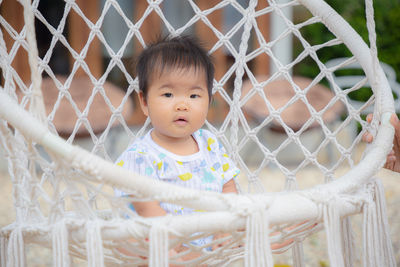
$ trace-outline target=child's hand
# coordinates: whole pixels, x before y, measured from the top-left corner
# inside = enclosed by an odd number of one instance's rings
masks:
[[[170,251],[169,249],[169,257],[170,259],[178,254],[178,253],[175,249],[171,249]],[[169,264],[169,267],[181,267],[182,265]],[[183,261],[183,259],[181,258],[177,258],[179,259],[175,259],[179,262]]]
[[[226,245],[230,242],[230,240],[226,240],[226,241],[218,243],[216,243],[212,246],[212,250],[214,250],[218,248],[222,247]],[[231,235],[228,233],[219,233],[214,235],[213,240],[216,240],[221,239],[225,237]]]
[[[391,170],[391,171],[400,172],[400,122],[396,115],[397,114],[392,114],[391,119],[390,117],[390,122],[393,126],[395,130],[395,134],[393,142],[393,148],[388,155],[387,158],[384,168]],[[373,141],[373,135],[368,132],[366,132],[363,137],[363,141],[370,143]],[[366,119],[368,123],[371,123],[373,117],[372,114],[368,114],[367,118]]]
[[[289,239],[287,240],[282,241],[284,242],[278,243],[272,243],[271,246],[271,250],[278,250],[289,245],[294,242],[294,239]],[[278,252],[273,252],[276,254],[281,254]],[[275,235],[273,234],[275,233],[271,234],[271,235]]]
[[[175,261],[180,262],[182,262],[182,264],[169,264],[169,267],[180,267],[185,266],[185,261],[190,261],[195,259],[201,256],[202,255],[201,252],[193,251],[190,252],[180,256],[179,258],[175,259]],[[175,248],[170,250],[169,253],[169,257],[170,259],[173,257],[177,257],[177,254],[184,252],[188,250],[188,247],[185,246],[181,244]],[[195,266],[202,267],[206,267],[206,265],[202,264],[198,265]]]

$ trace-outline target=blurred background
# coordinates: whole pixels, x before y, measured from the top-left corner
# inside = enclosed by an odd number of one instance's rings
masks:
[[[144,44],[154,40],[159,36],[180,28],[193,18],[195,13],[189,1],[173,0],[165,0],[159,5],[163,14],[163,18],[153,10],[139,26],[140,38],[134,30],[129,30],[127,19],[135,23],[144,17],[148,4],[145,0],[134,1],[118,0],[120,11],[113,5],[108,5],[104,12],[105,0],[76,0],[81,12],[87,17],[87,22],[74,9],[65,17],[65,2],[61,0],[43,0],[36,6],[44,18],[36,20],[36,31],[40,56],[49,64],[51,70],[46,69],[43,73],[44,78],[50,74],[68,76],[76,65],[76,76],[89,76],[81,66],[77,66],[73,59],[77,55],[71,55],[71,49],[79,53],[85,49],[84,57],[90,71],[95,78],[99,78],[106,73],[106,80],[125,92],[130,85],[126,72],[134,78],[134,61]],[[400,29],[400,2],[393,0],[383,0],[374,2],[377,39],[380,60],[392,67],[399,78],[400,72],[400,32],[395,29]],[[217,31],[229,39],[230,43],[217,47],[212,52],[216,66],[216,79],[220,80],[225,73],[232,65],[239,46],[243,26],[239,22],[243,17],[233,5],[228,5],[207,15],[209,21]],[[350,3],[345,0],[326,0],[340,15],[342,15],[368,44],[368,35],[366,26],[364,0],[355,0]],[[299,39],[290,34],[271,49],[284,66],[295,58],[305,49]],[[13,49],[15,54],[12,65],[26,83],[30,79],[26,52],[23,47],[15,46],[14,36],[4,29],[5,25],[1,25],[8,50]],[[278,16],[268,13],[257,18],[261,33],[267,41],[273,40],[285,29],[285,22]],[[15,0],[3,0],[0,7],[1,14],[18,33],[23,27],[22,6]],[[323,43],[334,38],[331,32],[322,24],[315,23],[300,29],[302,35],[311,45]],[[183,32],[197,35],[205,44],[208,49],[212,49],[219,37],[201,21],[185,28]],[[272,75],[277,67],[266,55],[259,55],[247,63],[255,75]],[[311,57],[307,57],[291,69],[292,74],[312,78],[316,77],[321,70]],[[317,51],[318,58],[324,63],[336,58],[350,57],[352,53],[343,45],[339,45]],[[210,122],[220,122],[226,117],[227,107],[217,91],[209,117]],[[284,15],[295,24],[310,18],[310,12],[301,6],[291,6],[283,9]],[[132,94],[134,105],[134,112],[128,117],[128,123],[132,125],[143,123],[144,118],[137,106],[136,94]],[[351,93],[350,97],[364,101],[369,99],[371,91],[367,88]],[[103,35],[107,45],[96,36],[90,35],[90,29],[87,24],[95,23]],[[221,1],[195,1],[199,9],[204,10],[215,6]],[[232,93],[234,74],[223,85],[228,94]],[[253,31],[249,51],[260,46]],[[268,7],[267,1],[259,1],[257,10]],[[113,58],[119,58],[124,66],[116,64],[108,65]],[[245,9],[248,5],[248,0],[240,0],[236,1]],[[57,31],[63,38],[54,38],[51,31]],[[348,69],[341,74],[357,74]],[[329,87],[328,81],[323,79],[322,83]],[[277,3],[290,2],[285,0]]]

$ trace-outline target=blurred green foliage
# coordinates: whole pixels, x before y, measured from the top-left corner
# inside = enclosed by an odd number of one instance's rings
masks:
[[[400,78],[400,0],[380,0],[374,2],[374,8],[377,38],[378,56],[381,61],[390,65],[395,69],[398,82]],[[368,38],[368,33],[366,24],[364,0],[325,0],[330,5],[357,31],[367,44],[369,43]],[[333,35],[325,26],[320,23],[316,23],[305,27],[301,29],[301,33],[311,45],[320,44],[332,39]],[[347,57],[352,55],[350,51],[343,45],[339,45],[317,51],[317,55],[323,63],[331,59],[339,57]],[[312,62],[311,58],[307,58],[295,67],[295,74],[311,77],[315,77],[319,72],[318,66]],[[296,57],[304,49],[298,40],[295,40],[294,51]],[[295,20],[303,21],[301,12],[297,13],[295,9]],[[366,96],[360,97],[365,98]]]

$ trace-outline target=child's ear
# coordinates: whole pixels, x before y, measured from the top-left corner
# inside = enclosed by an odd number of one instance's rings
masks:
[[[146,117],[147,115],[148,117],[148,107],[147,103],[146,98],[142,91],[140,91],[138,97],[139,95],[139,102],[142,110]]]

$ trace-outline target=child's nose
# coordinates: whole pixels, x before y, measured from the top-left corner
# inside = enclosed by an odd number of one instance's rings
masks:
[[[179,111],[184,111],[188,110],[188,104],[184,101],[180,101],[176,103],[176,110]]]

